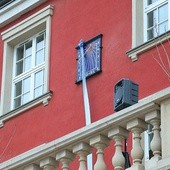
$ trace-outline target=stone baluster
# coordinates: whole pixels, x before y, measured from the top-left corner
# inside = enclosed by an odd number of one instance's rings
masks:
[[[170,153],[170,137],[169,133],[170,129],[170,97],[166,99],[162,101],[161,101],[160,105],[161,115],[161,135],[162,137],[161,139],[162,143],[161,141],[162,147],[162,159],[169,157]],[[167,162],[170,162],[170,158],[169,161]],[[168,166],[167,163],[166,165]]]
[[[69,163],[74,160],[75,156],[73,153],[68,150],[64,150],[59,152],[56,154],[56,160],[61,162],[62,164],[62,170],[69,170]]]
[[[48,158],[44,158],[44,159],[40,161],[40,167],[44,170],[54,170],[58,167],[58,163],[55,159],[51,157],[46,157]]]
[[[73,147],[73,153],[77,154],[79,157],[79,162],[80,162],[79,166],[79,170],[87,170],[87,155],[91,153],[91,148],[87,143],[83,142],[82,142],[74,146]]]
[[[96,136],[90,139],[90,145],[95,147],[97,150],[97,160],[94,166],[94,170],[105,170],[107,169],[106,165],[104,161],[104,148],[106,148],[107,147],[109,143],[109,139],[106,137],[102,135],[97,135],[99,136]]]
[[[114,138],[115,144],[115,153],[112,159],[112,163],[114,167],[115,170],[123,170],[123,168],[125,164],[125,159],[122,153],[122,140],[127,138],[128,134],[128,131],[121,127],[116,127],[112,129],[108,132],[108,137],[112,138],[113,140]]]
[[[145,121],[149,123],[153,126],[153,136],[150,146],[154,156],[150,160],[146,162],[146,166],[148,169],[153,168],[153,169],[155,168],[156,170],[157,163],[161,158],[161,145],[160,128],[160,114],[159,110],[154,110],[156,111],[152,111],[152,112],[145,115]]]
[[[133,164],[131,169],[137,169],[144,170],[144,166],[140,163],[142,163],[142,160],[144,156],[144,152],[141,146],[141,133],[147,129],[147,124],[142,120],[138,118],[132,120],[127,123],[127,129],[131,131],[133,135],[133,147],[131,151],[131,155],[133,160]]]
[[[36,164],[30,164],[32,165],[28,165],[28,166],[23,169],[25,170],[43,170]]]
[[[153,138],[151,142],[151,149],[155,158],[159,160],[161,157],[161,144],[160,129],[160,114],[158,110],[156,110],[150,113],[146,114],[145,119],[146,122],[150,123],[153,127]]]

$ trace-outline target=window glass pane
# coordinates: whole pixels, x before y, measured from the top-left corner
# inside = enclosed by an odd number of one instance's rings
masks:
[[[44,62],[44,49],[41,50],[36,53],[35,66],[36,64],[36,66]]]
[[[24,59],[24,72],[30,70],[31,68],[31,56],[30,56]]]
[[[22,104],[23,104],[27,103],[30,99],[30,93],[29,92],[25,94],[22,96]]]
[[[43,93],[43,86],[41,86],[35,89],[34,90],[34,98],[36,98],[42,95]]]
[[[40,35],[40,36],[36,38],[36,49],[37,51],[43,48],[44,46],[44,34]]]
[[[35,88],[43,84],[44,82],[44,74],[43,70],[40,71],[35,74],[35,85],[34,86]]]
[[[21,81],[15,84],[15,97],[16,97],[22,94],[22,81]]]
[[[30,91],[30,77],[29,77],[23,80],[23,93],[26,93]]]
[[[20,106],[21,106],[21,97],[19,97],[15,99],[14,102],[14,108],[16,108]]]
[[[24,46],[20,46],[22,47],[17,48],[16,61],[16,70],[15,74],[16,76],[22,73],[23,73],[23,64],[24,50]]]
[[[168,22],[163,22],[165,23],[161,23],[159,26],[159,35],[165,33],[168,29]]]
[[[44,65],[38,65],[44,63],[45,59],[45,34],[40,34],[42,35],[32,37],[31,41],[28,41],[16,49],[15,69],[16,75],[20,75],[20,77],[19,77],[21,81],[16,83],[16,79],[15,76],[13,80],[14,86],[14,100],[13,98],[15,108],[22,105],[39,96],[43,94],[44,88]],[[34,59],[36,65],[32,65]]]
[[[164,21],[168,19],[168,4],[166,4],[162,6],[158,9],[158,21],[159,23]]]
[[[24,46],[20,46],[22,47],[17,48],[17,54],[16,61],[18,61],[22,59],[23,59],[24,55]]]
[[[25,55],[26,57],[32,54],[32,41],[31,41],[27,43],[26,42],[25,49]]]
[[[22,72],[23,74],[23,60],[22,60],[16,63],[16,76],[21,74]]]
[[[149,5],[159,0],[148,0],[148,5]]]
[[[157,18],[157,14],[156,10],[152,11],[147,14],[147,28],[149,28],[154,26],[158,23],[156,23]]]
[[[147,38],[148,40],[154,38],[154,32],[153,28],[147,31]]]

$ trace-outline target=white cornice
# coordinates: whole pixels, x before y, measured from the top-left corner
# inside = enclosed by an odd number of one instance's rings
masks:
[[[1,33],[2,37],[2,40],[5,41],[5,40],[10,38],[12,34],[12,36],[13,36],[22,30],[28,28],[26,27],[30,27],[30,25],[34,24],[40,20],[41,20],[46,17],[53,14],[53,6],[50,5],[42,9],[36,13],[34,14],[22,21],[10,28]]]
[[[5,8],[0,9],[0,28],[4,26],[18,18],[22,15],[30,10],[31,10],[38,6],[47,1],[48,0],[15,0],[15,1],[4,7]]]

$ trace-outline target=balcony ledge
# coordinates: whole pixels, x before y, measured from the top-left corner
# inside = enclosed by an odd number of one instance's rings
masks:
[[[24,165],[32,163],[38,164],[44,157],[55,157],[55,151],[57,152],[61,151],[66,148],[71,151],[71,148],[78,142],[85,142],[89,143],[90,137],[95,136],[100,134],[105,135],[107,135],[110,128],[113,128],[119,126],[125,127],[127,122],[136,118],[139,118],[143,120],[145,119],[145,114],[151,111],[158,110],[159,108],[159,104],[163,101],[169,98],[170,98],[170,87],[145,98],[141,100],[136,104],[120,111],[110,115],[87,126],[79,129],[62,137],[52,141],[48,143],[43,144],[35,148],[30,150],[0,164],[0,169],[6,170],[10,170],[14,169],[21,170],[24,166]]]

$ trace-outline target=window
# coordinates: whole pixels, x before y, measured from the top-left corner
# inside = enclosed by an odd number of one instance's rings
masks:
[[[2,33],[2,39],[4,42],[3,65],[3,70],[1,92],[1,115],[4,114],[15,116],[15,115],[36,105],[41,103],[48,104],[48,100],[50,99],[51,95],[49,91],[48,81],[49,73],[49,61],[51,29],[51,17],[53,13],[53,7],[49,5],[31,16],[10,28]]]
[[[132,47],[133,48],[128,51],[127,50],[127,54],[131,59],[132,61],[136,61],[138,58],[138,54],[142,53],[155,46],[155,43],[159,43],[165,41],[167,41],[167,38],[170,38],[170,21],[169,23],[170,15],[170,0],[132,0]],[[157,38],[159,39],[154,39]]]
[[[101,40],[102,36],[101,34],[93,38],[88,41],[83,43],[84,53],[84,58],[85,72],[85,76],[88,77],[89,77],[95,74],[100,72],[101,70]],[[75,48],[77,49],[77,74],[76,83],[79,83],[82,79],[82,56],[81,51],[79,46]]]
[[[14,88],[13,97],[14,95],[13,100],[12,102],[13,104],[12,108],[16,108],[30,101],[31,100],[40,96],[44,93],[44,81],[45,61],[45,33],[42,33],[35,36],[23,43],[22,43],[15,48],[14,60],[14,64],[13,69],[14,67],[13,84],[13,90]]]
[[[6,6],[16,0],[1,0],[0,3],[0,9],[4,8]]]
[[[164,33],[169,29],[168,24],[168,0],[147,0],[147,1],[146,5],[144,9],[144,13],[145,17],[144,17],[146,21],[144,21],[145,25],[145,38],[144,36],[145,41],[147,41]]]

